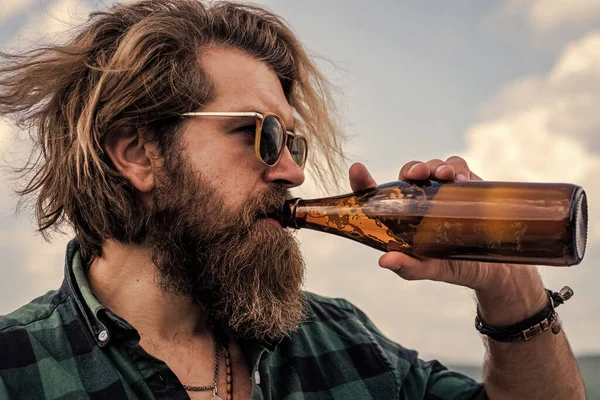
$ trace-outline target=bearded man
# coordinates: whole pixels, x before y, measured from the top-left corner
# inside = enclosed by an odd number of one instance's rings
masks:
[[[326,298],[302,291],[304,264],[295,238],[266,213],[290,197],[289,190],[304,183],[303,169],[310,149],[312,173],[321,183],[336,175],[344,155],[327,84],[297,39],[279,17],[259,7],[223,2],[205,4],[197,0],[150,0],[112,6],[108,11],[94,13],[69,42],[19,55],[4,54],[0,74],[0,115],[13,116],[19,126],[33,134],[36,152],[25,170],[32,172],[21,194],[35,196],[37,223],[45,235],[66,225],[76,233],[67,250],[63,285],[0,320],[0,398],[44,398],[289,399],[455,399],[584,398],[579,370],[563,331],[553,334],[549,330],[527,341],[505,342],[489,339],[483,384],[449,371],[436,361],[427,362],[383,336],[363,313],[345,300]],[[534,267],[413,259],[390,251],[379,262],[405,279],[434,279],[475,289],[480,319],[499,329],[517,324],[548,306],[549,298]],[[409,162],[401,168],[399,179],[478,179],[463,160],[455,156],[445,161]],[[353,191],[376,185],[363,164],[354,164],[349,173]]]

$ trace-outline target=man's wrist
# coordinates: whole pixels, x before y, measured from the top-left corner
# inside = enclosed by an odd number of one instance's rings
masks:
[[[494,327],[502,327],[509,326],[524,320],[534,315],[544,308],[548,302],[548,296],[538,272],[534,266],[497,264],[498,271],[496,280],[491,282],[486,287],[475,290],[478,302],[478,312],[481,319],[488,325]]]

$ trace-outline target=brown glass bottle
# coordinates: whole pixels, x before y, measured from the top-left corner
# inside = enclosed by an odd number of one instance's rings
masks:
[[[383,251],[398,251],[417,257],[511,263],[565,266],[578,264],[584,256],[587,236],[587,202],[584,190],[579,186],[568,184],[467,181],[445,183],[396,181],[372,189],[340,196],[310,200],[298,199],[289,200],[274,214],[283,226],[315,230],[345,237]]]

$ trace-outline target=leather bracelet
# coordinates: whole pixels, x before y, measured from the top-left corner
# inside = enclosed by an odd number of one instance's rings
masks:
[[[554,334],[558,334],[561,330],[560,321],[556,312],[555,308],[562,304],[573,296],[574,292],[569,286],[564,286],[559,293],[546,289],[549,298],[548,305],[531,317],[510,326],[501,328],[494,328],[484,323],[478,314],[475,318],[475,327],[480,333],[485,335],[498,342],[506,342],[527,341],[541,334],[550,328]]]

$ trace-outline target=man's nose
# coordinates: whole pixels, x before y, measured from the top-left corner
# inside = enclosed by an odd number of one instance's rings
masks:
[[[273,167],[268,167],[265,173],[267,182],[276,182],[282,184],[287,188],[291,188],[299,186],[305,181],[305,175],[303,170],[293,159],[288,148],[286,147],[278,163]]]

